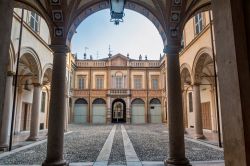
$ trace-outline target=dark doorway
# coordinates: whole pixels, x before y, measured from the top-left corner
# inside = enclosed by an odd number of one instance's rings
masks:
[[[115,99],[112,104],[112,123],[125,123],[126,121],[126,104],[124,100],[120,99]]]

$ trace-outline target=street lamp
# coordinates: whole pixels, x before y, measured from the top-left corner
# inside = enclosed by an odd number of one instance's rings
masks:
[[[123,17],[125,16],[124,12],[124,8],[125,6],[126,0],[110,0],[110,13],[111,17],[110,22],[114,22],[115,25],[119,25],[120,22],[123,22]]]

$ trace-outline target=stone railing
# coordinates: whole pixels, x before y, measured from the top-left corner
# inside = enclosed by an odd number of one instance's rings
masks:
[[[85,60],[87,61],[83,60],[78,60],[77,62],[76,60],[76,65],[79,67],[105,67],[106,66],[106,62],[104,61],[89,61]]]
[[[109,65],[108,61],[89,60],[77,60],[76,62],[76,66],[81,67],[105,67]],[[130,61],[128,62],[128,66],[133,67],[159,67],[160,65],[160,61],[154,60],[150,60],[146,61],[144,60],[142,61]],[[127,66],[127,63],[126,65],[120,64],[121,65],[117,64],[114,64],[110,66]]]
[[[84,97],[89,96],[89,91],[90,93],[90,95],[93,96],[100,96],[104,97],[106,96],[108,91],[106,90],[98,90],[100,89],[96,90],[92,90],[90,91],[86,89],[87,90],[82,90],[74,89],[76,90],[72,90],[74,98],[75,97]]]
[[[129,95],[130,93],[130,91],[126,89],[111,89],[110,91],[109,89],[109,94],[112,95]]]

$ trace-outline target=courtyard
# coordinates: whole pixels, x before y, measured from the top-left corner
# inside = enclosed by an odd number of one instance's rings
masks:
[[[167,158],[169,144],[168,139],[168,132],[166,124],[129,125],[123,124],[101,125],[81,125],[69,124],[69,132],[65,133],[64,144],[64,158],[72,165],[163,165],[163,161]],[[23,150],[16,149],[10,153],[8,152],[0,154],[0,165],[41,165],[46,157],[46,140],[30,144],[26,148],[25,146],[21,148]],[[209,161],[211,165],[223,165],[223,149],[217,147],[209,144],[185,137],[185,145],[186,155],[193,165]]]

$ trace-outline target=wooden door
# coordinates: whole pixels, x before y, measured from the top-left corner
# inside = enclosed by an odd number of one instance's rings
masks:
[[[203,128],[206,129],[212,130],[211,115],[210,102],[205,102],[207,103],[202,103],[202,116]]]

